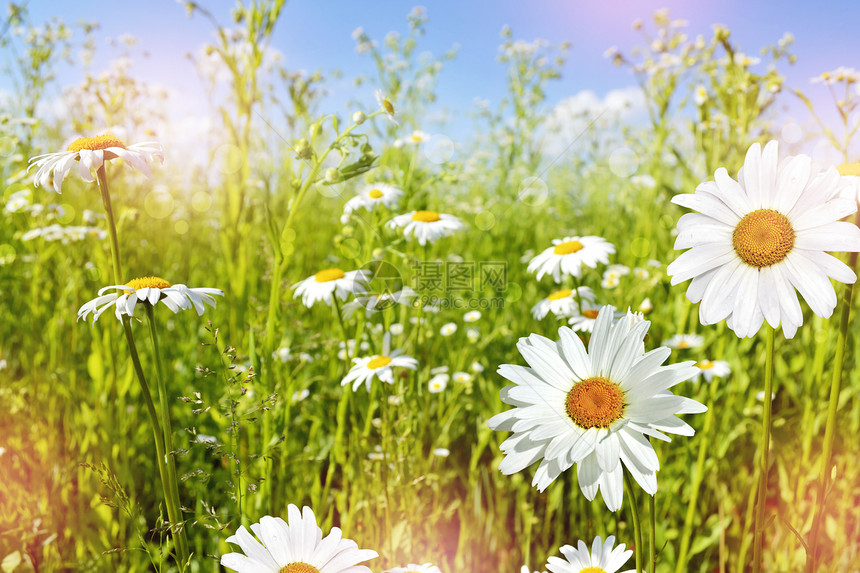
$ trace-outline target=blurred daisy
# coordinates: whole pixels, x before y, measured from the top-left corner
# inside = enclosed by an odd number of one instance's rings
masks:
[[[366,316],[370,316],[375,313],[383,311],[398,304],[411,305],[411,300],[417,296],[417,292],[405,285],[402,289],[395,292],[385,292],[378,294],[370,294],[366,296],[358,296],[355,300],[351,301],[343,306],[344,315],[348,318],[350,317],[358,310],[364,307]],[[383,325],[377,325],[381,328]]]
[[[302,303],[310,309],[317,301],[322,301],[331,307],[333,295],[345,301],[349,294],[363,294],[366,290],[366,284],[370,273],[366,270],[359,270],[346,272],[338,268],[331,268],[320,271],[291,287],[296,291],[294,298],[302,297]]]
[[[537,272],[537,280],[541,279],[545,274],[550,274],[557,283],[561,282],[562,276],[582,277],[582,265],[595,269],[598,263],[607,264],[609,254],[615,253],[615,247],[604,239],[596,236],[571,236],[553,240],[553,246],[546,249],[530,261],[527,270],[531,272]]]
[[[640,280],[647,280],[650,276],[650,272],[646,269],[641,267],[637,267],[633,269],[633,273],[634,277]]]
[[[61,193],[63,180],[77,161],[76,171],[85,182],[95,182],[92,172],[103,166],[105,162],[119,158],[149,178],[150,172],[149,163],[156,158],[163,162],[162,146],[156,142],[145,142],[127,146],[121,140],[107,133],[99,136],[79,138],[72,142],[66,151],[40,155],[30,159],[30,168],[34,166],[38,168],[34,178],[34,186],[52,187],[55,192]]]
[[[841,219],[857,211],[857,202],[839,197],[845,183],[835,168],[818,171],[808,156],[800,155],[778,160],[778,143],[772,140],[764,149],[757,143],[750,148],[735,182],[722,167],[715,172],[715,180],[700,184],[694,194],[675,195],[672,202],[700,212],[684,214],[679,221],[675,250],[688,249],[666,268],[673,285],[693,279],[687,291],[688,300],[701,303],[699,313],[701,324],[708,325],[726,319],[729,327],[740,338],[755,336],[765,319],[774,328],[781,324],[785,338],[792,338],[804,319],[795,292],[797,288],[815,314],[827,318],[832,314],[838,300],[829,278],[851,284],[857,277],[849,267],[824,251],[860,251],[860,228]]]
[[[704,339],[702,336],[695,334],[677,334],[666,340],[665,340],[663,344],[673,349],[687,349],[699,347],[704,343]]]
[[[404,328],[402,324],[398,323],[394,323],[390,325],[389,330],[390,333],[396,336],[402,335],[404,331]]]
[[[239,573],[371,573],[370,568],[357,564],[379,556],[374,550],[360,549],[354,541],[342,538],[342,531],[335,526],[324,539],[311,508],[305,506],[301,511],[291,503],[288,507],[288,523],[279,517],[263,516],[259,522],[250,526],[256,538],[241,525],[235,535],[228,537],[226,541],[238,545],[244,553],[229,553],[221,556],[220,564]]]
[[[497,372],[515,384],[501,389],[501,400],[515,407],[489,419],[490,429],[514,433],[500,445],[505,457],[498,468],[505,474],[516,473],[539,461],[532,483],[541,492],[564,471],[576,464],[580,488],[587,499],[593,500],[599,489],[608,508],[616,512],[622,505],[624,468],[647,493],[653,495],[657,489],[656,473],[660,463],[647,437],[669,440],[665,433],[692,435],[695,431],[675,415],[702,412],[707,409],[696,401],[669,393],[669,388],[694,376],[697,371],[692,361],[663,366],[671,351],[663,346],[645,354],[643,340],[651,323],[643,321],[615,320],[615,310],[607,305],[600,312],[587,350],[573,331],[565,326],[559,329],[560,340],[554,341],[535,334],[520,340],[517,346],[530,367],[503,364]]]
[[[355,196],[346,202],[343,213],[348,214],[359,209],[367,209],[371,210],[375,208],[380,204],[390,208],[395,206],[403,194],[402,190],[394,186],[382,183],[375,183],[364,188]]]
[[[569,289],[563,289],[555,291],[539,302],[531,309],[532,314],[535,319],[540,320],[544,319],[551,311],[557,318],[568,318],[578,313],[581,305],[584,309],[584,303],[589,303],[593,304],[595,300],[595,295],[591,288],[582,285],[575,290]],[[577,302],[577,293],[579,298],[579,305]]]
[[[444,458],[448,457],[450,454],[450,450],[446,448],[435,448],[433,451],[433,455]]]
[[[441,573],[439,568],[429,563],[426,563],[422,565],[414,564],[410,564],[405,567],[396,567],[385,571],[384,573]]]
[[[457,371],[452,376],[454,382],[461,383],[468,383],[472,381],[472,377],[469,373],[461,371]]]
[[[646,297],[639,305],[637,308],[638,312],[645,314],[651,312],[654,308],[653,304],[650,298]]]
[[[403,233],[406,238],[415,237],[421,246],[434,242],[441,237],[450,236],[455,232],[461,230],[464,226],[460,219],[452,215],[439,213],[435,211],[418,210],[394,217],[387,225],[391,228],[404,227]]]
[[[617,287],[620,282],[620,278],[616,275],[604,276],[601,282],[601,287],[605,289],[613,289]]]
[[[480,331],[476,328],[468,328],[466,331],[466,336],[468,341],[473,344],[477,342],[480,338]]]
[[[621,543],[618,547],[612,548],[615,541],[614,536],[608,536],[604,544],[599,536],[594,539],[590,553],[586,544],[582,540],[578,541],[577,548],[567,545],[561,547],[560,551],[566,560],[553,556],[549,557],[546,567],[551,573],[616,573],[629,559],[634,551],[625,549],[625,545]],[[630,572],[636,570],[631,568]]]
[[[304,389],[293,393],[291,400],[292,403],[296,403],[302,401],[307,398],[310,394],[309,389]]]
[[[475,373],[480,373],[484,371],[485,369],[483,365],[479,362],[475,361],[470,365],[470,370]]]
[[[440,334],[447,337],[453,335],[457,331],[458,327],[456,323],[447,323],[440,328]]]
[[[114,307],[116,317],[121,320],[123,315],[133,316],[135,308],[138,303],[154,306],[160,301],[176,314],[181,310],[192,308],[201,316],[207,304],[213,308],[217,305],[213,295],[223,296],[224,292],[220,289],[204,287],[190,288],[183,284],[172,285],[162,278],[149,276],[134,279],[123,285],[112,285],[101,288],[98,292],[98,297],[82,305],[78,311],[77,318],[87,320],[89,315],[93,314],[93,324],[106,309]],[[105,293],[112,289],[119,292]]]
[[[464,322],[469,323],[477,322],[482,316],[481,312],[477,310],[466,312],[463,317]]]
[[[696,366],[700,369],[700,373],[695,376],[696,381],[700,375],[704,376],[706,382],[711,382],[714,377],[718,377],[725,378],[731,373],[731,369],[728,363],[724,361],[716,361],[704,360],[697,363]]]
[[[438,374],[429,380],[428,385],[428,389],[430,393],[440,393],[446,389],[449,378],[448,374]]]
[[[594,325],[599,313],[599,307],[592,301],[584,301],[582,305],[581,312],[570,317],[568,323],[574,331],[579,332],[589,333],[593,331]]]
[[[403,354],[403,350],[390,351],[390,336],[387,332],[383,339],[383,345],[382,354],[365,357],[353,358],[354,365],[342,380],[341,385],[351,384],[354,392],[363,383],[369,392],[371,385],[371,381],[375,377],[382,381],[390,384],[394,382],[393,368],[397,367],[415,370],[418,364],[416,359]]]
[[[604,272],[604,277],[609,276],[614,276],[618,277],[625,276],[630,274],[630,267],[620,264],[612,264],[607,266],[606,270]]]
[[[421,130],[415,130],[410,136],[406,138],[404,142],[411,145],[419,145],[429,140],[429,135]]]
[[[378,103],[380,107],[384,112],[386,116],[390,121],[396,125],[399,125],[395,117],[396,112],[394,107],[390,100],[387,98],[381,90],[377,89],[375,92],[375,96]]]

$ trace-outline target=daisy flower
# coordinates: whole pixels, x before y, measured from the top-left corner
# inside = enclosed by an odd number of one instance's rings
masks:
[[[531,309],[532,314],[535,319],[540,320],[544,319],[551,311],[557,318],[567,318],[577,314],[580,306],[584,307],[585,302],[593,304],[595,300],[595,295],[591,288],[582,285],[575,290],[569,289],[563,289],[555,291],[539,302]],[[579,300],[579,305],[577,302],[577,293]]]
[[[429,140],[429,135],[421,130],[415,130],[404,142],[411,145],[419,145]]]
[[[371,573],[370,568],[357,564],[379,556],[374,550],[360,549],[354,541],[342,538],[342,531],[335,526],[324,539],[311,508],[305,506],[301,511],[293,504],[288,505],[288,523],[279,517],[263,516],[259,522],[250,526],[256,538],[242,525],[235,534],[227,538],[226,542],[238,545],[244,553],[230,553],[222,555],[220,562],[223,566],[240,573]]]
[[[453,335],[457,331],[458,327],[456,323],[447,323],[441,327],[440,332],[441,335],[447,337]]]
[[[469,328],[466,330],[466,334],[467,340],[471,343],[477,343],[481,336],[480,331],[476,328]]]
[[[728,363],[724,361],[718,361],[704,360],[697,363],[696,366],[700,369],[700,373],[695,376],[696,381],[700,375],[704,376],[706,382],[711,382],[714,377],[726,377],[731,373],[731,369]]]
[[[841,176],[841,178],[844,183],[840,196],[856,202],[860,201],[860,162],[854,162],[841,164],[837,169]]]
[[[648,437],[670,441],[666,433],[692,435],[695,431],[675,415],[702,412],[707,409],[696,401],[671,394],[667,389],[697,374],[692,361],[663,366],[671,351],[663,346],[645,354],[643,340],[651,323],[647,321],[635,321],[630,317],[616,321],[614,308],[606,305],[599,313],[587,350],[572,329],[563,326],[559,330],[560,340],[556,341],[534,334],[520,340],[517,346],[530,367],[502,364],[497,373],[515,383],[500,390],[501,401],[515,407],[491,418],[487,424],[493,430],[514,432],[500,446],[505,456],[498,468],[505,474],[514,474],[539,461],[532,483],[541,492],[564,471],[576,464],[580,488],[587,499],[593,500],[599,489],[608,508],[613,512],[621,508],[623,495],[623,473],[625,468],[647,493],[653,495],[657,489],[656,473],[660,463]]]
[[[482,316],[481,312],[477,310],[473,310],[465,313],[463,317],[464,322],[469,323],[477,322]]]
[[[343,306],[344,313],[347,318],[351,317],[358,308],[364,308],[366,316],[370,316],[375,313],[383,311],[398,304],[411,305],[411,300],[417,296],[417,292],[405,285],[402,289],[395,292],[385,292],[378,294],[370,294],[366,296],[361,296]],[[378,325],[381,329],[383,325]]]
[[[134,316],[135,306],[139,303],[154,306],[160,301],[176,314],[181,310],[193,308],[199,316],[203,314],[206,303],[213,308],[217,305],[213,295],[224,296],[222,289],[204,287],[190,288],[183,284],[172,285],[163,278],[148,276],[134,279],[123,285],[111,285],[99,289],[97,297],[81,306],[77,314],[77,320],[86,319],[93,314],[93,324],[108,307],[115,307],[115,316],[121,320],[123,315]],[[113,289],[118,292],[107,292]]]
[[[463,229],[464,225],[460,219],[450,214],[441,214],[435,211],[419,210],[394,217],[388,224],[389,228],[395,228],[404,227],[403,234],[408,238],[415,236],[421,246],[434,242],[441,237],[450,236],[455,232]]]
[[[309,309],[318,301],[323,301],[327,305],[331,306],[333,296],[337,296],[341,300],[345,300],[350,293],[359,294],[366,292],[365,286],[369,276],[369,270],[359,270],[346,272],[338,268],[330,268],[318,272],[293,286],[295,293],[294,298],[302,297],[302,301]]]
[[[593,331],[594,325],[599,314],[600,307],[596,306],[593,299],[584,302],[583,300],[579,314],[575,313],[569,318],[568,323],[575,332],[580,332],[589,333]]]
[[[604,239],[596,236],[569,236],[562,239],[552,240],[553,246],[546,249],[530,261],[527,268],[528,272],[537,272],[537,281],[547,274],[551,274],[556,283],[561,282],[562,275],[577,277],[582,277],[582,265],[595,269],[598,263],[607,264],[609,254],[615,253],[615,247]]]
[[[619,277],[615,275],[610,275],[608,276],[604,276],[601,282],[601,286],[602,288],[610,290],[615,288],[619,285],[620,281]]]
[[[664,341],[664,345],[674,349],[689,349],[699,347],[704,343],[704,339],[702,336],[695,334],[677,334]]]
[[[390,351],[390,336],[387,332],[383,339],[383,345],[382,354],[365,357],[358,357],[353,359],[354,364],[342,381],[341,385],[351,384],[354,392],[363,382],[369,392],[372,379],[376,376],[380,381],[392,384],[394,381],[393,368],[397,367],[415,370],[418,364],[416,359],[403,354],[403,350]]]
[[[443,366],[432,369],[430,372],[432,376],[428,383],[428,387],[431,393],[440,392],[446,388],[451,376],[447,374],[448,370],[448,366]]]
[[[646,280],[650,278],[650,273],[647,269],[640,267],[636,267],[633,271],[633,275],[638,279],[642,280]]]
[[[403,195],[403,191],[395,186],[382,183],[375,183],[364,188],[355,196],[346,202],[343,213],[348,214],[359,209],[367,209],[371,210],[375,208],[380,204],[390,208],[394,207]]]
[[[654,308],[653,304],[649,297],[646,297],[639,305],[637,308],[638,311],[644,314],[651,312]]]
[[[474,361],[470,366],[470,370],[475,373],[479,373],[483,372],[485,368],[484,367],[480,362]]]
[[[441,573],[440,569],[436,566],[429,563],[426,563],[422,565],[414,564],[410,564],[405,567],[396,567],[385,571],[384,573]]]
[[[433,455],[437,456],[438,457],[447,458],[450,454],[450,450],[446,448],[435,448],[433,451]]]
[[[468,383],[472,381],[472,377],[469,373],[461,371],[453,373],[453,380],[458,383]]]
[[[386,116],[390,121],[396,125],[400,125],[399,124],[395,117],[396,112],[394,107],[390,100],[387,98],[381,90],[377,89],[375,92],[375,96],[378,103],[380,107],[384,112]]]
[[[593,541],[590,553],[587,546],[581,539],[577,544],[577,548],[567,545],[561,547],[560,551],[566,560],[553,556],[549,557],[546,567],[551,573],[616,573],[629,559],[634,551],[625,549],[625,545],[621,544],[613,549],[615,540],[614,536],[608,536],[604,544],[599,536]]]
[[[666,268],[674,285],[693,278],[686,295],[691,302],[701,302],[699,313],[702,324],[707,325],[726,319],[729,327],[740,338],[755,336],[765,319],[774,328],[781,324],[786,338],[792,338],[804,319],[795,292],[796,288],[815,314],[827,318],[832,314],[838,300],[829,278],[851,284],[857,279],[852,269],[825,251],[860,251],[860,230],[853,224],[839,220],[857,211],[857,201],[838,197],[845,183],[835,168],[817,172],[808,156],[800,155],[778,160],[778,143],[772,140],[764,149],[757,143],[750,148],[736,182],[723,167],[716,171],[715,180],[700,184],[694,194],[675,195],[672,202],[700,212],[684,214],[679,221],[675,250],[688,249]]]
[[[144,142],[127,146],[121,140],[107,133],[99,136],[78,138],[64,151],[40,155],[30,159],[30,167],[36,166],[38,168],[34,178],[34,186],[52,187],[55,192],[61,193],[63,180],[77,161],[77,172],[84,181],[89,182],[96,181],[91,172],[102,167],[106,161],[119,158],[149,178],[150,172],[149,163],[156,158],[163,162],[163,152],[160,144],[156,142]]]

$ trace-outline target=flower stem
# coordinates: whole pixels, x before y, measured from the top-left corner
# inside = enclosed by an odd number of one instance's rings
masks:
[[[817,506],[810,537],[810,549],[807,559],[808,571],[814,573],[817,559],[817,550],[827,491],[830,485],[831,467],[831,459],[835,435],[844,356],[850,320],[850,314],[853,295],[853,284],[847,284],[844,291],[841,316],[836,348],[826,423],[822,458],[819,477],[819,486],[817,496]],[[856,269],[858,257],[858,253],[854,252],[849,255],[849,265],[852,269]],[[860,225],[860,214],[856,220]]]
[[[632,514],[632,518],[634,529],[634,548],[636,567],[636,573],[643,573],[642,562],[642,537],[640,515],[635,493],[635,487],[628,472],[624,472],[624,478],[628,495],[630,498],[630,503]]]
[[[111,243],[111,248],[113,263],[114,284],[118,285],[122,284],[122,276],[120,259],[117,233],[110,195],[104,165],[97,169],[97,179],[100,190],[108,224]]]
[[[762,432],[760,446],[760,470],[757,501],[754,526],[754,542],[753,569],[754,573],[760,573],[762,566],[762,554],[763,536],[765,524],[765,505],[767,492],[769,448],[772,417],[772,397],[774,350],[774,327],[767,325],[767,344],[765,374],[765,384],[763,402],[763,415]]]
[[[649,496],[649,519],[650,523],[649,540],[649,555],[650,571],[655,572],[657,563],[656,546],[656,494]]]

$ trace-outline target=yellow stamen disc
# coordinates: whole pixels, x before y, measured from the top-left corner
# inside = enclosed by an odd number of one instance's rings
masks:
[[[582,312],[583,316],[590,319],[595,319],[598,317],[599,311],[597,310],[586,310]]]
[[[681,349],[685,349],[690,347],[690,343],[686,340],[682,340],[677,343],[677,348]]]
[[[367,367],[374,370],[388,365],[393,360],[387,356],[377,356],[371,360],[367,363]]]
[[[566,405],[567,413],[578,426],[584,429],[589,429],[595,427],[606,428],[622,417],[625,405],[623,391],[617,384],[603,377],[594,377],[577,382],[567,394]]]
[[[382,102],[383,107],[388,114],[393,116],[395,113],[395,109],[393,105],[390,101],[389,99],[385,98]]]
[[[414,142],[420,142],[424,139],[423,138],[422,136],[413,134],[410,139]]]
[[[590,566],[583,569],[581,569],[579,573],[605,573],[607,572],[603,569],[599,567],[594,566]]]
[[[706,370],[710,369],[714,367],[714,363],[709,360],[704,361],[700,362],[696,365],[702,370]]]
[[[838,172],[843,176],[860,176],[860,162],[852,162],[850,163],[844,163],[837,167]]]
[[[77,139],[71,143],[68,149],[70,151],[79,151],[83,149],[92,150],[103,150],[111,147],[126,148],[125,143],[111,134],[107,133],[93,137],[82,137]]]
[[[565,255],[577,252],[583,248],[583,246],[581,242],[574,240],[560,243],[556,245],[553,250],[554,254],[559,255]]]
[[[440,220],[440,216],[438,212],[432,211],[426,211],[420,210],[415,212],[412,216],[412,221],[425,222],[435,222]]]
[[[383,193],[381,190],[377,189],[373,189],[369,192],[369,196],[374,199],[378,199],[382,197],[383,197]]]
[[[315,567],[309,564],[302,562],[295,562],[287,565],[283,567],[279,570],[279,573],[319,573],[319,570]]]
[[[572,293],[572,289],[563,289],[558,291],[554,292],[548,296],[548,300],[553,301],[564,299],[569,297]]]
[[[760,268],[770,266],[783,260],[793,248],[794,244],[795,234],[790,222],[786,216],[774,210],[768,209],[761,209],[749,213],[741,219],[733,233],[733,247],[740,258],[749,265]]]
[[[146,277],[134,278],[125,285],[135,290],[139,290],[143,288],[156,288],[161,289],[168,288],[172,285],[167,281],[159,277],[151,276],[144,276]]]
[[[314,276],[316,282],[320,282],[320,283],[333,281],[334,280],[340,279],[345,277],[345,272],[340,269],[336,268],[329,268],[316,273]]]

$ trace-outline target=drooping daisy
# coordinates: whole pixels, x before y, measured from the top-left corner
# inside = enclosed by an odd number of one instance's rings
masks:
[[[687,349],[696,348],[700,346],[704,343],[704,339],[701,335],[693,334],[677,334],[664,341],[664,345],[669,347],[669,348],[682,350]]]
[[[625,544],[621,544],[617,547],[613,548],[615,540],[614,536],[608,536],[604,544],[599,536],[594,539],[590,553],[587,546],[582,540],[578,541],[577,549],[570,545],[561,546],[560,551],[567,560],[553,556],[549,557],[546,567],[551,573],[616,573],[629,559],[634,551],[625,549]],[[632,569],[628,571],[636,571]]]
[[[358,295],[366,292],[366,285],[370,272],[364,269],[346,272],[338,268],[330,268],[318,272],[304,280],[291,287],[295,290],[294,298],[301,296],[303,304],[310,309],[318,301],[323,301],[326,305],[331,306],[333,296],[337,296],[341,300],[345,300],[350,293]]]
[[[399,124],[395,116],[396,114],[394,106],[381,90],[377,89],[375,92],[376,99],[388,119],[397,126]]]
[[[415,237],[421,246],[434,242],[442,237],[450,236],[464,227],[462,221],[455,216],[448,214],[441,214],[435,211],[419,210],[394,217],[387,225],[391,228],[404,227],[403,232],[406,238]]]
[[[403,354],[403,350],[390,351],[390,336],[387,332],[383,339],[383,345],[382,354],[365,357],[358,357],[353,359],[354,364],[342,381],[341,385],[351,384],[354,392],[363,383],[369,392],[371,386],[371,382],[374,377],[391,385],[394,381],[393,368],[397,367],[415,370],[418,364],[416,359]]]
[[[599,489],[608,508],[616,512],[622,505],[624,468],[646,492],[653,495],[657,490],[656,471],[660,468],[657,456],[646,436],[669,441],[665,433],[692,435],[695,431],[675,415],[706,411],[697,401],[671,394],[667,389],[697,374],[692,361],[663,366],[671,351],[663,346],[645,354],[643,341],[651,322],[627,318],[616,321],[614,308],[606,305],[600,312],[587,350],[572,329],[563,326],[559,330],[560,340],[554,341],[535,334],[520,340],[517,346],[530,367],[503,364],[497,372],[514,383],[500,391],[502,401],[515,407],[489,419],[490,429],[514,433],[500,445],[505,457],[498,468],[505,474],[513,474],[539,461],[532,483],[541,492],[564,471],[576,464],[579,485],[586,498],[593,500]]]
[[[585,308],[585,303],[591,303],[592,307],[595,300],[595,295],[591,288],[582,285],[575,290],[569,289],[563,289],[553,292],[534,306],[531,311],[534,318],[540,320],[544,318],[551,312],[558,318],[567,318],[577,314],[583,308]],[[577,296],[578,295],[579,303],[577,303]]]
[[[198,315],[203,315],[206,303],[213,308],[217,305],[213,295],[224,296],[222,289],[204,287],[190,288],[183,284],[172,285],[167,281],[158,277],[148,276],[134,279],[123,285],[112,285],[101,288],[98,292],[98,297],[81,306],[77,314],[77,320],[86,319],[92,312],[94,324],[101,314],[111,306],[115,307],[115,316],[121,320],[123,315],[134,316],[135,307],[139,303],[154,306],[160,301],[176,314],[180,310],[194,308]],[[111,289],[118,291],[104,294]]]
[[[384,573],[441,573],[440,569],[436,566],[430,563],[426,563],[422,565],[414,564],[410,564],[404,567],[396,567],[385,571]]]
[[[607,264],[609,254],[615,253],[615,247],[604,239],[596,236],[570,236],[553,240],[553,246],[546,249],[530,261],[527,268],[528,272],[537,272],[537,281],[549,273],[557,283],[561,282],[562,276],[582,277],[582,265],[595,269],[598,263]]]
[[[390,209],[395,206],[403,194],[402,190],[394,186],[382,183],[375,183],[365,187],[355,196],[346,202],[343,213],[348,214],[359,209],[367,209],[371,210],[382,204]]]
[[[714,377],[726,377],[731,373],[731,369],[728,363],[724,361],[720,361],[702,360],[695,365],[700,369],[700,373],[696,375],[695,380],[697,380],[700,375],[704,376],[706,382],[711,382]]]
[[[575,313],[569,318],[568,323],[573,330],[577,332],[589,333],[593,331],[595,322],[599,314],[600,308],[593,300],[587,301],[583,301],[581,307],[581,313]]]
[[[375,550],[359,549],[354,541],[342,538],[342,531],[335,526],[324,539],[311,508],[305,506],[301,511],[293,504],[288,505],[288,523],[279,517],[263,516],[259,522],[250,526],[256,538],[241,525],[235,534],[227,538],[226,542],[239,545],[244,553],[230,553],[222,555],[220,564],[240,573],[371,573],[370,568],[357,564],[379,556]]]
[[[149,163],[156,158],[163,162],[163,152],[160,144],[156,142],[144,142],[127,146],[121,140],[107,133],[99,136],[78,138],[64,151],[40,155],[30,159],[30,167],[38,167],[34,180],[34,186],[52,187],[56,193],[61,193],[63,180],[77,161],[77,172],[85,182],[92,182],[96,179],[91,174],[107,161],[119,158],[149,178],[150,172]]]
[[[786,338],[792,338],[804,320],[795,292],[797,288],[814,313],[825,318],[832,314],[838,300],[829,278],[852,284],[857,277],[849,267],[824,251],[860,251],[860,228],[839,220],[857,210],[857,202],[839,197],[845,183],[835,168],[817,172],[809,156],[799,155],[778,160],[778,143],[773,140],[762,149],[758,142],[750,148],[735,182],[722,167],[715,172],[715,180],[700,184],[694,194],[675,195],[672,202],[700,212],[684,214],[679,221],[675,249],[689,249],[666,268],[674,285],[693,278],[686,295],[693,303],[700,302],[699,317],[704,326],[726,319],[729,327],[741,338],[755,336],[765,319],[773,328],[781,324]]]

